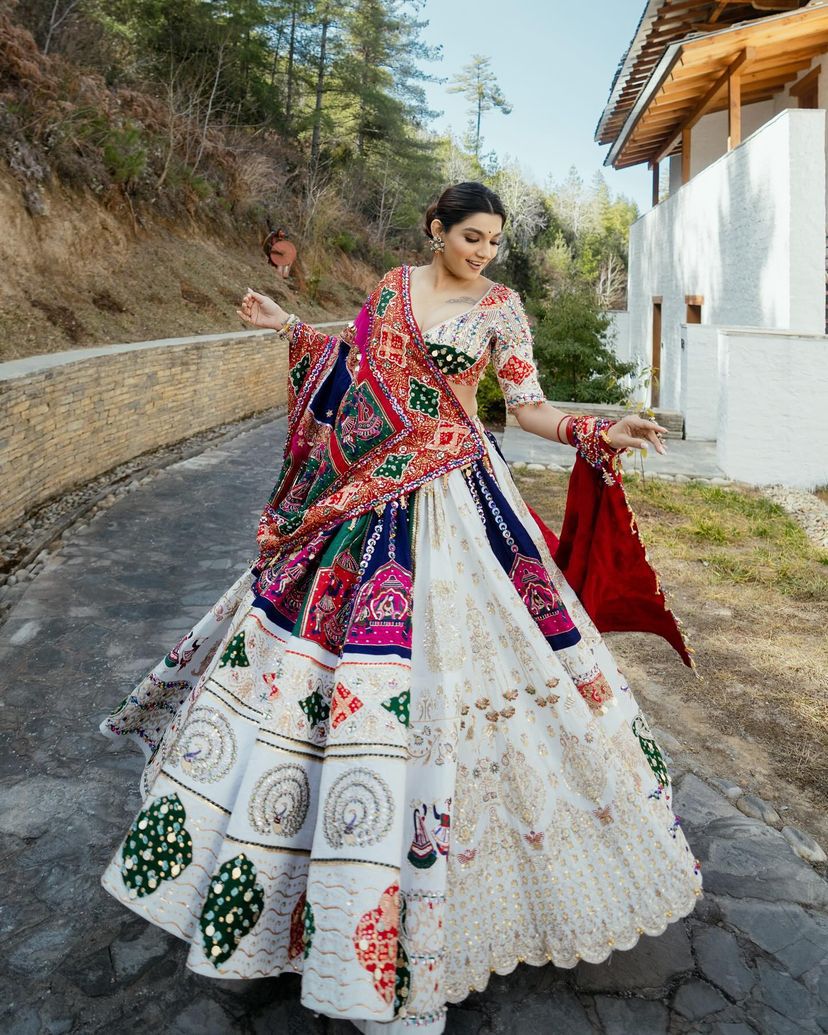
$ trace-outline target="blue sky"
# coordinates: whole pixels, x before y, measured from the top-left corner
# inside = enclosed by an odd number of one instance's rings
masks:
[[[502,91],[514,108],[509,116],[493,109],[483,119],[484,149],[515,158],[529,177],[542,185],[550,174],[555,182],[563,179],[573,163],[587,182],[601,168],[611,191],[632,197],[643,212],[650,207],[651,174],[645,165],[618,172],[601,164],[608,149],[594,142],[594,130],[606,101],[616,66],[632,37],[646,0],[427,0],[419,17],[430,21],[422,36],[429,45],[443,44],[443,62],[423,63],[425,70],[450,80],[476,52],[490,57]],[[467,120],[464,98],[447,92],[447,83],[426,85],[429,106],[446,113],[436,120],[435,128],[463,133]]]

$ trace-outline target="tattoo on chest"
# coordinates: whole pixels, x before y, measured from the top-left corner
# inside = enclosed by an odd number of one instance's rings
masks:
[[[463,296],[455,298],[446,299],[446,304],[457,303],[470,303],[474,304],[477,300],[468,296]]]

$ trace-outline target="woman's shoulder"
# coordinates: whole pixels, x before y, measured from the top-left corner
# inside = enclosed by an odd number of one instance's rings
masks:
[[[488,305],[495,306],[502,308],[521,304],[521,298],[519,293],[514,289],[501,282],[494,281],[483,301]]]

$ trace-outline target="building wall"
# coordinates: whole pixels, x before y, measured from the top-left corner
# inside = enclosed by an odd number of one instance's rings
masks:
[[[607,333],[607,340],[616,356],[626,363],[630,357],[629,314],[628,310],[609,310],[606,314],[611,320]]]
[[[682,396],[681,324],[686,320],[685,295],[703,295],[702,324],[782,328],[821,334],[825,328],[825,110],[787,110],[772,118],[738,146],[706,167],[673,195],[642,216],[631,228],[628,298],[631,357],[648,366],[651,361],[652,297],[662,296],[661,408],[679,409]]]
[[[755,484],[779,484],[806,489],[828,484],[828,422],[824,418],[825,401],[828,397],[828,336],[729,328],[718,331],[718,350],[721,388],[717,441],[717,462],[729,477]]]
[[[718,355],[719,341],[718,328],[708,325],[691,325],[683,324],[679,326],[681,367],[681,389],[679,408],[685,419],[684,430],[685,438],[689,440],[715,440],[718,431],[719,389]]]
[[[287,343],[270,332],[251,332],[78,350],[0,364],[0,530],[11,527],[28,511],[53,496],[85,482],[138,455],[221,424],[286,403]]]

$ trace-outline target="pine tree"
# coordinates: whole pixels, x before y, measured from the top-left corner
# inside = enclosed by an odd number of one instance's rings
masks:
[[[473,151],[476,156],[480,157],[481,129],[482,114],[496,108],[507,115],[511,113],[512,108],[503,95],[491,67],[491,59],[475,53],[469,63],[464,66],[460,74],[454,77],[453,84],[448,87],[448,92],[463,94],[470,105],[471,114],[474,121],[474,138]]]

